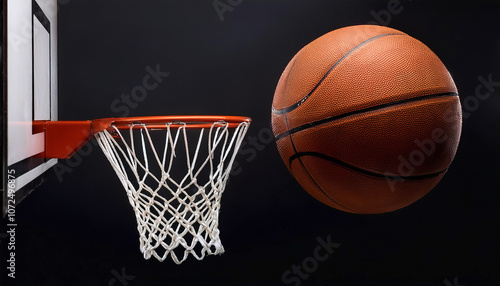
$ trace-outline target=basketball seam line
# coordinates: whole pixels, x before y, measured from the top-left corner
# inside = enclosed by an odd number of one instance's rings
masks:
[[[273,105],[272,112],[277,115],[280,115],[288,113],[294,110],[304,103],[312,94],[326,78],[332,71],[338,65],[346,58],[356,50],[362,46],[378,38],[391,35],[404,35],[406,34],[394,33],[390,33],[386,34],[383,34],[375,36],[364,41],[359,44],[353,48],[338,60],[325,74],[309,93],[304,97],[300,100],[294,104],[284,108],[280,109],[275,109]],[[291,68],[287,76],[288,78],[293,68]],[[296,59],[293,65],[295,65]],[[285,90],[286,92],[286,85]]]
[[[430,99],[439,97],[452,96],[458,96],[458,93],[454,92],[447,92],[445,93],[433,94],[401,100],[393,102],[378,105],[362,109],[349,112],[334,116],[329,117],[319,120],[301,125],[293,128],[286,131],[282,133],[275,136],[275,139],[278,140],[282,139],[282,138],[293,134],[310,128],[316,126],[331,122],[340,119],[347,117],[381,109],[394,106],[408,103],[418,101]]]
[[[290,77],[290,74],[294,67],[301,52],[299,51],[296,57],[293,58],[293,62],[288,73],[287,74],[285,81],[284,93],[286,93],[286,88],[287,88]]]
[[[433,178],[438,176],[448,170],[448,167],[440,171],[428,174],[417,175],[407,176],[398,176],[392,173],[387,172],[386,174],[382,174],[366,170],[349,164],[338,159],[319,152],[299,152],[301,153],[296,153],[289,158],[289,162],[290,168],[293,160],[297,159],[302,160],[299,158],[306,156],[317,157],[331,162],[359,173],[373,177],[386,179],[403,181],[404,180],[423,180]]]
[[[321,187],[312,176],[305,166],[300,157],[297,157],[302,167],[306,173],[320,191],[328,198],[333,202],[342,207],[350,211],[355,212],[355,211],[347,207],[346,207],[338,202],[327,193]],[[290,141],[292,145],[293,151],[294,149],[295,154],[289,158],[297,155],[298,154],[292,137],[290,135]],[[285,116],[285,121],[287,126],[287,130],[289,128],[286,113]],[[290,165],[290,171],[292,171],[291,164]]]

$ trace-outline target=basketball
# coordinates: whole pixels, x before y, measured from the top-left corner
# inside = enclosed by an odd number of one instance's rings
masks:
[[[462,120],[461,108],[457,89],[450,74],[442,62],[425,44],[402,32],[388,27],[369,25],[360,25],[337,29],[322,36],[302,48],[288,63],[277,84],[272,105],[272,127],[278,150],[287,168],[303,188],[312,196],[328,206],[350,213],[371,214],[390,212],[410,205],[424,196],[435,187],[447,171],[455,155],[460,139]]]

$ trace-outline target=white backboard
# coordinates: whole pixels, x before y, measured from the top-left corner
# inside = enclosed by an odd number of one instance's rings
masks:
[[[34,122],[40,120],[57,120],[58,93],[57,88],[57,0],[3,0],[3,39],[1,52],[3,73],[2,106],[5,111],[2,118],[2,157],[3,161],[2,192],[2,200],[3,216],[7,213],[8,205],[18,204],[35,188],[42,183],[44,173],[57,163],[56,159],[46,160],[41,155],[45,147],[43,130],[37,130],[34,126]],[[15,191],[15,202],[8,200],[7,196],[9,189]]]

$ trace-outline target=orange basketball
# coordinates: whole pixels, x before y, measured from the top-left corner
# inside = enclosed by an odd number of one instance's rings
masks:
[[[381,213],[396,210],[413,203],[429,192],[445,174],[455,155],[460,138],[462,117],[460,103],[456,87],[451,76],[442,62],[426,45],[400,31],[382,26],[361,25],[342,28],[326,34],[307,45],[293,57],[282,74],[275,92],[272,111],[272,127],[281,157],[291,173],[310,195],[327,205],[343,211],[355,213]]]

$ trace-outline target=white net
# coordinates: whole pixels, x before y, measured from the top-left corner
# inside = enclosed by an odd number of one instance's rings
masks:
[[[200,129],[190,129],[185,127],[190,123],[166,123],[162,129],[140,124],[132,124],[129,128],[120,130],[114,126],[96,134],[98,142],[124,187],[135,213],[140,237],[140,249],[146,259],[153,257],[163,262],[169,255],[177,265],[182,263],[190,254],[200,261],[207,255],[223,254],[224,250],[219,236],[218,219],[222,193],[228,180],[232,165],[250,123],[242,122],[235,128],[229,128],[228,123],[219,121],[212,124],[210,128]],[[191,151],[189,142],[196,143]],[[191,136],[195,137],[188,141]]]

